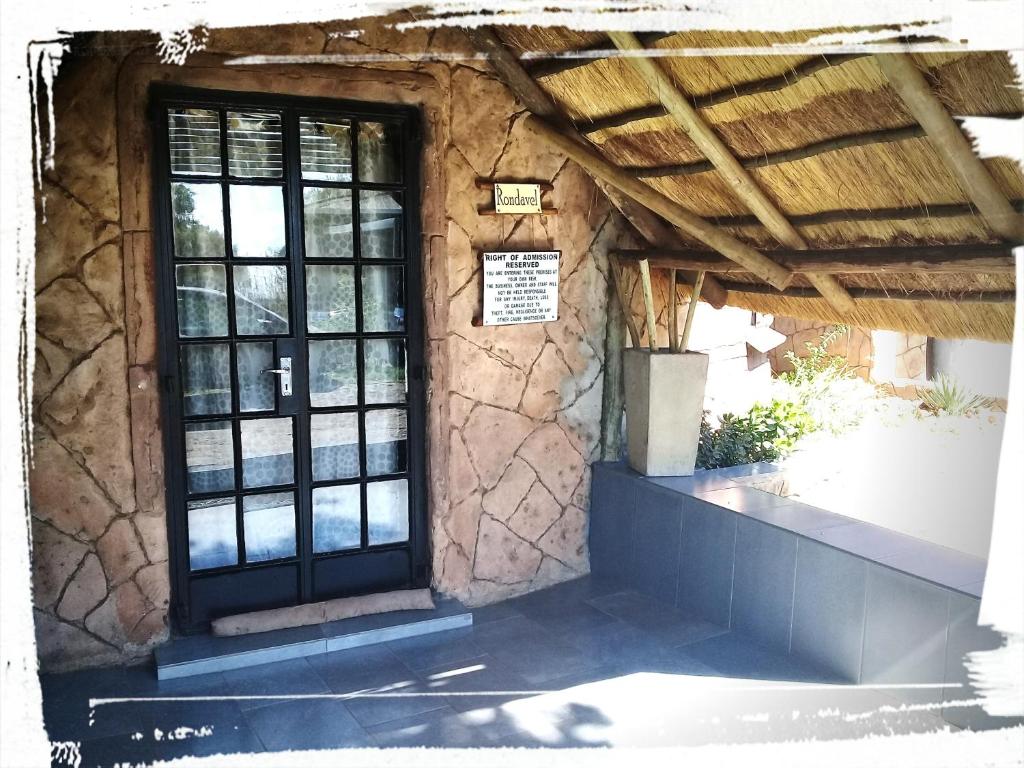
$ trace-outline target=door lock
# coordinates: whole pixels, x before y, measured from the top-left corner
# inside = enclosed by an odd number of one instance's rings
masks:
[[[292,394],[292,357],[280,357],[280,368],[274,368],[262,369],[263,374],[269,373],[274,374],[280,377],[280,389],[282,397],[290,397]]]

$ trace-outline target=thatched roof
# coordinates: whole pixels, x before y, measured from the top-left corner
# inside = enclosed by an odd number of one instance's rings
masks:
[[[799,75],[822,56],[796,55],[688,55],[656,59],[740,162],[854,136],[846,148],[818,147],[806,157],[749,168],[756,182],[812,248],[996,243],[1001,240],[971,206],[971,196],[949,169],[933,140],[927,137],[872,56],[841,56],[810,74]],[[610,163],[630,171],[667,197],[769,255],[781,245],[756,219],[691,140],[627,60],[614,57],[575,60],[571,68],[530,65],[523,59],[535,80]],[[844,287],[876,289],[895,295],[924,290],[938,299],[918,302],[858,299],[855,313],[842,318],[822,300],[729,290],[729,303],[765,312],[951,337],[1011,339],[1014,303],[960,302],[958,297],[984,292],[1012,293],[1015,279],[1011,273],[978,274],[977,270],[961,274],[924,272],[837,274]],[[953,116],[1019,116],[1024,110],[1024,98],[1008,55],[999,52],[913,53],[914,62],[925,72],[934,93]],[[613,48],[606,35],[555,28],[498,27],[494,30],[513,53]],[[699,49],[800,43],[830,30],[779,33],[733,32],[682,32],[648,41],[648,48]],[[983,160],[1000,191],[1019,209],[1024,196],[1024,173],[1014,161],[1002,157]],[[775,89],[736,97],[734,90],[754,81],[781,77],[789,81]],[[763,284],[754,274],[729,273],[729,282]],[[809,288],[806,276],[797,274],[791,285]],[[704,162],[706,167],[674,168]],[[900,209],[881,215],[878,209]]]

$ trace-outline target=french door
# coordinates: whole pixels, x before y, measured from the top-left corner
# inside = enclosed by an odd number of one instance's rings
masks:
[[[428,583],[424,490],[424,410],[418,222],[418,115],[411,108],[248,94],[156,88],[152,95],[156,156],[155,168],[169,524],[177,619],[184,631],[199,629],[220,615]]]

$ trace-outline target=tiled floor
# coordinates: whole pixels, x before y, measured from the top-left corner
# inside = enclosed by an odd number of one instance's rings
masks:
[[[88,671],[43,677],[44,718],[52,741],[81,741],[82,768],[199,754],[347,747],[431,746],[448,747],[537,746],[554,747],[663,746],[856,737],[866,734],[925,732],[950,728],[927,708],[900,708],[898,691],[867,690],[843,684],[711,624],[676,614],[636,593],[587,578],[475,611],[473,628],[239,670],[161,682],[148,667]],[[99,704],[89,711],[89,698],[130,698],[147,700]]]

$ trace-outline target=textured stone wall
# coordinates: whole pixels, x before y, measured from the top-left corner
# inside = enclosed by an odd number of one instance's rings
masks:
[[[385,24],[359,22],[212,32],[205,52],[191,56],[185,66],[162,65],[154,57],[154,40],[146,36],[99,35],[94,49],[119,55],[85,55],[65,63],[55,85],[56,164],[43,183],[37,252],[37,330],[31,493],[37,636],[42,663],[50,668],[95,664],[142,653],[167,638],[169,585],[157,371],[149,134],[145,118],[147,87],[156,80],[207,87],[418,104],[425,123],[421,222],[428,375],[428,483],[435,586],[477,605],[587,573],[588,464],[598,455],[608,248],[629,245],[626,227],[583,171],[530,136],[523,127],[524,110],[479,61],[440,63],[404,62],[288,67],[222,66],[229,53],[409,53],[430,50],[469,53],[466,41],[454,30],[400,34]],[[549,248],[562,250],[559,320],[547,324],[494,328],[473,326],[480,304],[479,250],[493,248]],[[551,217],[487,217],[476,211],[489,200],[474,180],[493,176],[552,181],[550,204],[561,212]]]

